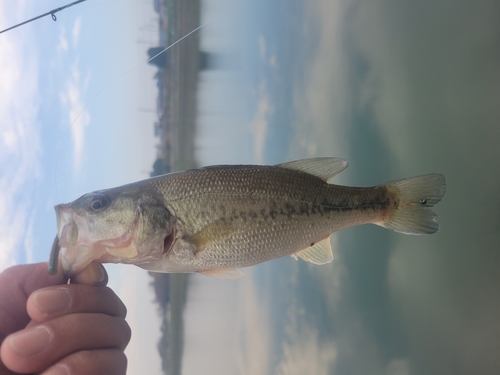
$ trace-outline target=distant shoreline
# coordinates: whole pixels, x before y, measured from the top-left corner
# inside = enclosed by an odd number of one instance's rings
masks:
[[[163,59],[155,62],[159,69],[156,75],[159,90],[158,99],[158,121],[155,125],[155,132],[161,140],[157,151],[157,159],[153,167],[152,176],[179,170],[189,169],[197,166],[194,151],[194,142],[196,130],[198,73],[200,60],[199,43],[199,33],[194,33],[187,38],[167,51]],[[150,273],[157,300],[163,313],[162,334],[158,347],[162,360],[162,371],[170,375],[180,375],[182,367],[184,328],[183,314],[186,302],[188,282],[188,274],[156,274]],[[200,0],[155,0],[155,7],[158,11],[160,19],[160,40],[164,45],[158,46],[163,49],[199,26],[200,22]]]

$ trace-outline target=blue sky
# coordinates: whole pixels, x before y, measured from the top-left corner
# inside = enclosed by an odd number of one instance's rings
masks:
[[[49,16],[0,35],[0,271],[13,264],[46,261],[56,229],[53,205],[73,200],[83,193],[148,177],[156,157],[154,131],[157,89],[153,80],[156,69],[146,64],[146,49],[158,43],[157,20],[152,8],[153,1],[120,0],[116,1],[88,1],[59,12],[55,23]],[[110,284],[125,302],[129,310],[129,323],[133,328],[140,320],[152,322],[155,331],[142,339],[138,329],[130,345],[129,351],[140,346],[148,349],[142,357],[129,353],[130,369],[139,368],[159,373],[160,363],[156,348],[159,337],[159,320],[147,275],[131,267],[121,276],[121,268],[110,266],[108,270],[110,274]],[[63,5],[60,1],[27,1],[0,2],[0,28],[4,29]]]

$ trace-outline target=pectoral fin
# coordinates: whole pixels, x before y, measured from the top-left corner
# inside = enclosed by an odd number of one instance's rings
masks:
[[[319,265],[330,263],[333,259],[333,255],[330,242],[330,238],[328,237],[323,240],[305,249],[291,255],[296,259],[298,257],[307,262]]]
[[[225,220],[220,220],[205,228],[196,234],[185,239],[196,247],[195,254],[210,246],[230,236],[234,231],[234,230],[231,224]]]
[[[237,269],[215,269],[211,270],[201,271],[198,273],[215,278],[222,279],[237,279],[242,277],[246,275],[241,271]]]

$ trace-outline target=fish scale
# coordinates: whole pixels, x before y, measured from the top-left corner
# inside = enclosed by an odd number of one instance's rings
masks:
[[[338,158],[313,158],[271,166],[214,166],[169,174],[115,188],[90,193],[69,204],[55,206],[58,217],[58,229],[57,246],[64,247],[63,264],[67,264],[65,271],[70,274],[92,261],[135,264],[146,269],[159,272],[199,272],[216,277],[238,277],[237,269],[289,255],[317,264],[329,263],[333,258],[329,240],[331,233],[350,226],[371,223],[408,234],[430,234],[439,230],[435,214],[429,209],[445,195],[445,181],[441,174],[433,174],[395,181],[368,188],[340,186],[326,183],[334,176],[347,167],[347,162]],[[124,233],[114,238],[106,238],[105,233]]]

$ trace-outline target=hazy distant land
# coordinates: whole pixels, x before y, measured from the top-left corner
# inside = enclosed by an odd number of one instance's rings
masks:
[[[200,66],[199,33],[194,33],[150,62],[159,67],[156,75],[159,92],[158,99],[158,121],[155,125],[155,134],[160,140],[157,159],[153,167],[152,176],[196,167],[194,155],[194,140],[197,105],[196,101],[198,73]],[[150,273],[152,277],[151,285],[154,289],[164,319],[161,327],[163,335],[158,347],[162,360],[163,372],[172,375],[181,373],[183,342],[183,313],[186,300],[188,278],[188,274],[168,274]],[[198,27],[200,22],[200,0],[155,0],[155,9],[160,15],[160,46],[149,51],[150,55],[154,55]]]

